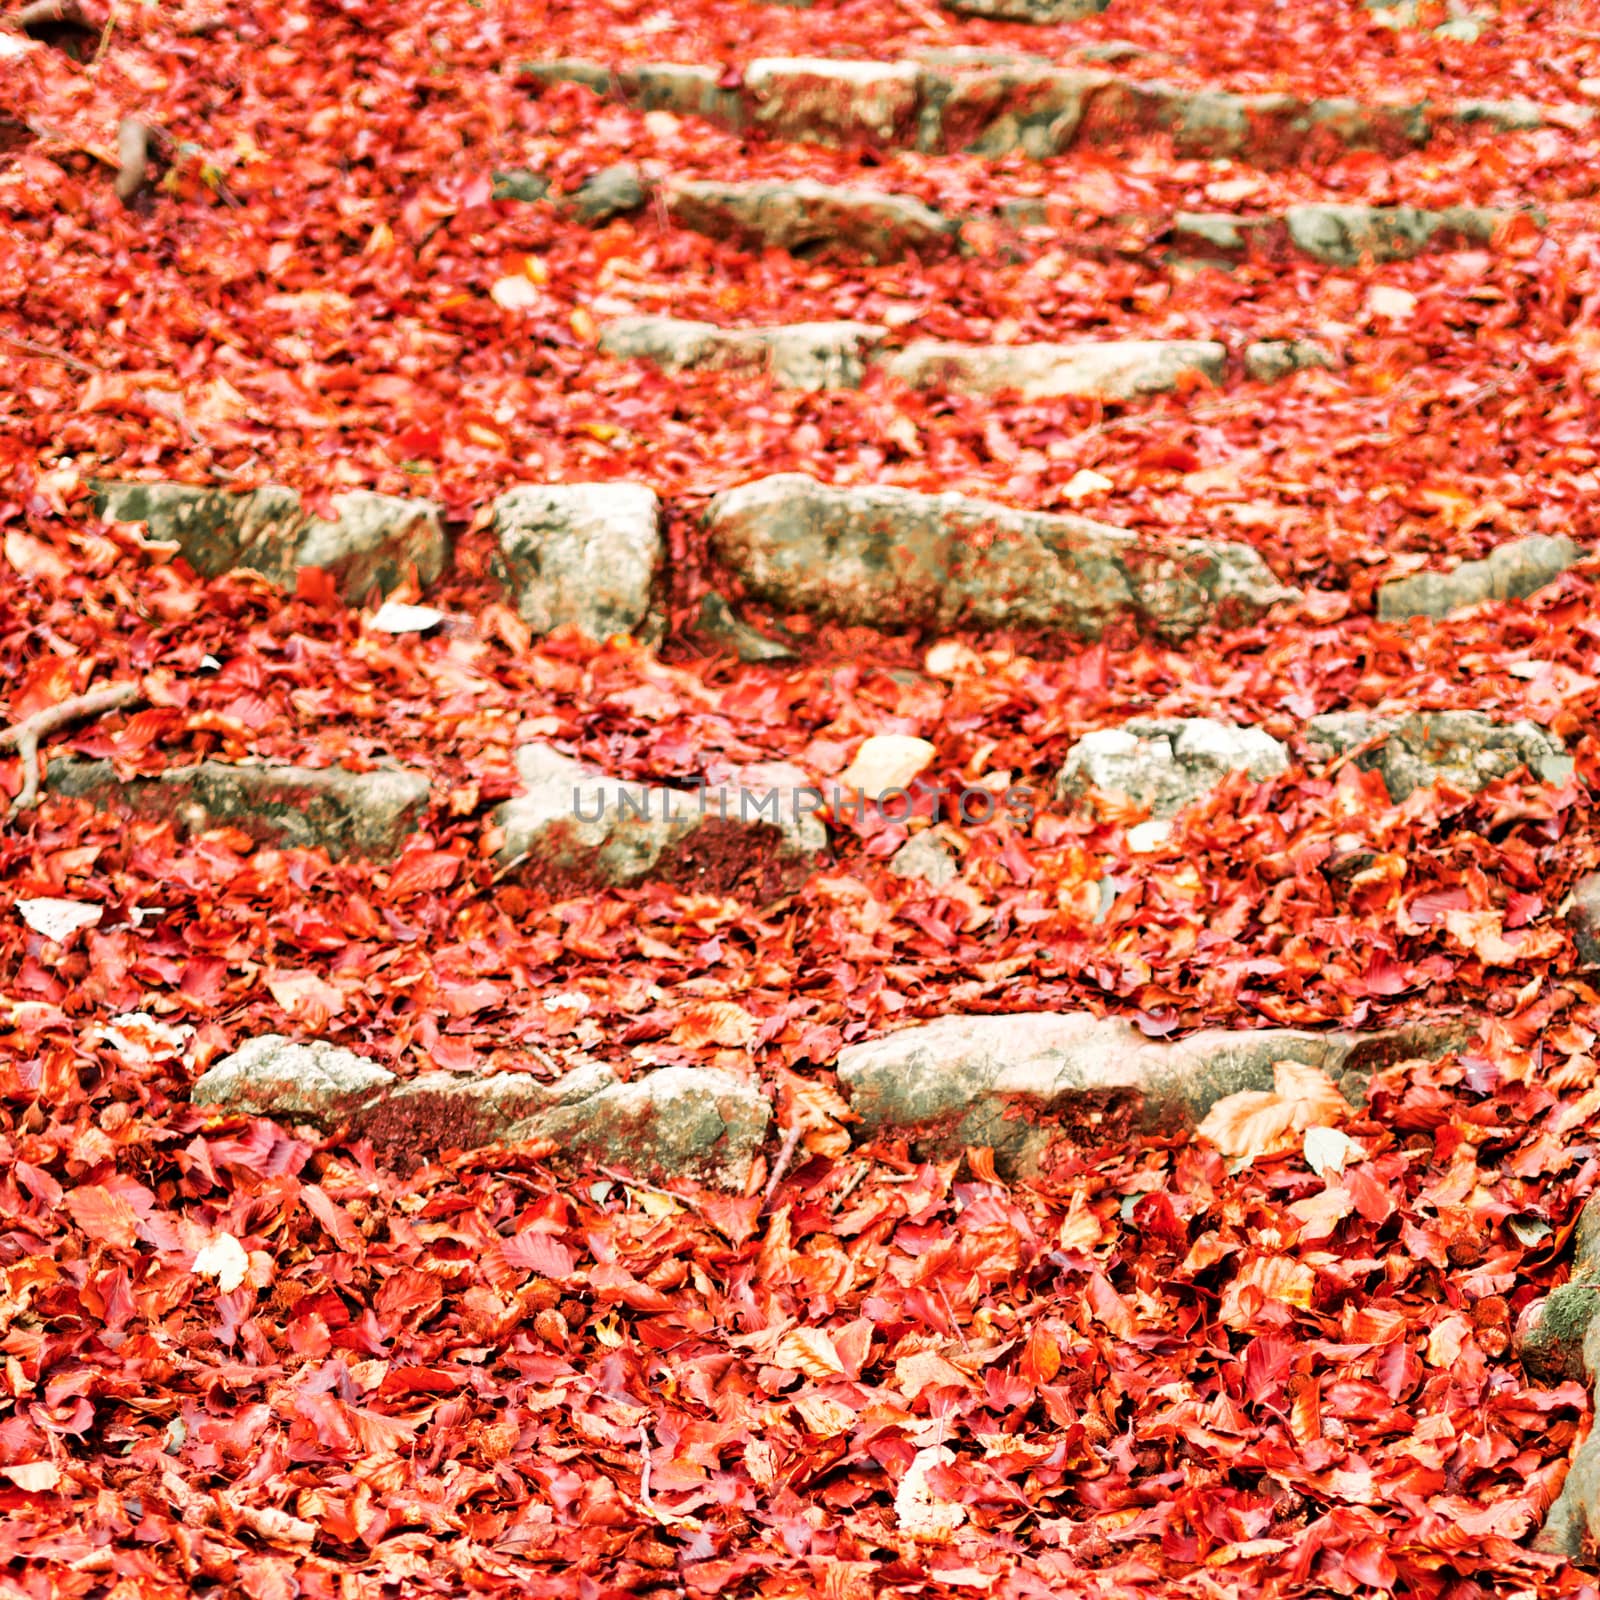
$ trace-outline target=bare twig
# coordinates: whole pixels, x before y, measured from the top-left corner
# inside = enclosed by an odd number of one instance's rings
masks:
[[[90,63],[91,68],[98,66],[108,50],[117,20],[115,6],[109,11],[94,54]]]
[[[801,1136],[801,1124],[797,1121],[787,1130],[772,1167],[763,1198],[763,1210],[770,1203],[792,1159]]]
[[[37,359],[56,362],[75,372],[92,376],[101,369],[83,361],[79,358],[34,341],[0,332],[0,342],[5,344]]]
[[[40,780],[38,750],[40,739],[73,722],[123,708],[144,699],[143,685],[136,681],[113,685],[64,700],[0,731],[0,749],[17,748],[23,764],[23,785],[12,808],[14,814],[37,804]]]
[[[677,1194],[640,1180],[616,1168],[597,1164],[596,1170],[626,1187],[654,1194],[674,1202],[698,1213],[702,1209],[697,1201],[685,1195]]]

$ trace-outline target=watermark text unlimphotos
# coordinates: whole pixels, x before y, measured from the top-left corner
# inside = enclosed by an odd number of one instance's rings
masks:
[[[872,796],[853,789],[807,785],[790,788],[755,789],[732,785],[711,785],[701,780],[691,788],[661,788],[615,783],[574,786],[571,811],[577,820],[594,824],[610,816],[614,821],[707,818],[779,826],[786,820],[796,823],[825,809],[835,821],[861,823],[872,817],[893,823],[941,809],[948,802],[963,825],[981,824],[1001,817],[1018,824],[1030,823],[1038,810],[1038,791],[1021,784],[998,790],[974,784],[953,788],[917,780],[906,786],[889,787]]]

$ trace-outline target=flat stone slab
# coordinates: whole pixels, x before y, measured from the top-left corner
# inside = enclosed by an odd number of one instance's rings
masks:
[[[1475,793],[1492,782],[1526,768],[1539,782],[1563,784],[1574,771],[1574,762],[1561,740],[1526,719],[1506,723],[1481,712],[1443,711],[1391,715],[1362,712],[1329,713],[1312,718],[1305,727],[1306,744],[1328,761],[1361,750],[1354,758],[1359,769],[1378,770],[1392,799],[1398,804],[1416,790],[1444,782],[1463,793]]]
[[[1187,384],[1220,385],[1226,373],[1227,351],[1220,343],[1195,340],[1142,340],[1012,345],[968,345],[921,339],[881,361],[884,371],[914,388],[937,388],[982,395],[1012,390],[1026,402],[1074,395],[1120,402],[1176,390]]]
[[[779,386],[811,391],[859,388],[869,357],[888,332],[883,326],[849,321],[803,323],[727,330],[711,323],[658,316],[634,316],[611,321],[601,330],[600,349],[619,358],[646,360],[668,372],[705,368],[764,372]]]
[[[768,58],[751,61],[742,77],[744,115],[754,125],[782,139],[839,146],[865,142],[884,147],[905,146],[915,142],[921,104],[923,68],[914,61],[857,61],[822,58]]]
[[[1052,24],[1096,14],[1106,9],[1111,0],[940,0],[944,8],[958,14],[997,20],[1042,24]]]
[[[169,769],[157,776],[118,778],[112,762],[56,756],[50,760],[45,782],[51,791],[145,817],[170,819],[186,834],[224,826],[240,829],[261,844],[282,848],[324,849],[331,858],[391,859],[418,825],[429,804],[430,786],[425,775],[411,770],[381,768],[365,772],[273,764],[207,762]]]
[[[1481,560],[1464,562],[1447,572],[1424,572],[1389,581],[1378,587],[1377,610],[1380,618],[1392,620],[1416,616],[1443,617],[1455,611],[1491,601],[1526,597],[1553,581],[1565,570],[1587,557],[1590,551],[1564,537],[1534,535],[1502,545]]]
[[[747,61],[731,83],[721,66],[661,63],[618,66],[572,59],[522,64],[520,75],[529,83],[574,82],[647,109],[704,117],[732,129],[758,128],[778,139],[942,153],[964,151],[998,158],[1018,152],[1042,160],[1082,143],[1101,144],[1149,134],[1166,134],[1181,157],[1235,158],[1256,165],[1287,165],[1358,148],[1394,153],[1424,145],[1444,126],[1494,135],[1544,126],[1571,128],[1593,118],[1592,106],[1541,106],[1525,100],[1468,100],[1452,106],[1185,88],[1099,69],[1060,66],[1039,57],[1004,51],[928,50],[909,61],[844,60],[828,58],[759,58]],[[962,11],[1006,20],[1052,21],[1101,9],[1100,0],[951,0]]]
[[[984,345],[922,340],[894,352],[882,349],[889,330],[880,325],[843,321],[728,329],[703,321],[645,315],[620,318],[601,328],[600,349],[621,359],[644,360],[668,372],[701,369],[762,371],[778,386],[807,390],[858,388],[874,368],[910,386],[984,395],[1010,391],[1029,401],[1072,395],[1117,402],[1180,390],[1191,384],[1218,385],[1227,377],[1227,348],[1219,342],[1200,340],[1143,340]],[[1334,365],[1327,353],[1310,341],[1268,341],[1249,345],[1243,359],[1251,376],[1272,381],[1307,367]]]
[[[1337,204],[1308,204],[1288,208],[1283,217],[1290,242],[1300,252],[1322,263],[1351,268],[1366,258],[1378,263],[1408,260],[1440,245],[1485,245],[1491,242],[1497,229],[1517,213],[1489,208],[1461,206],[1432,211],[1406,206],[1385,207]]]
[[[778,248],[803,257],[822,251],[841,251],[877,263],[913,256],[942,254],[955,246],[956,225],[920,201],[903,195],[801,179],[793,182],[680,180],[665,185],[665,204],[673,223],[691,230],[758,248]]]
[[[953,1155],[968,1147],[991,1147],[999,1171],[1010,1177],[1040,1173],[1056,1141],[1101,1144],[1135,1129],[1169,1135],[1193,1129],[1217,1101],[1236,1092],[1271,1090],[1274,1062],[1291,1059],[1326,1071],[1352,1103],[1358,1103],[1373,1072],[1400,1060],[1442,1054],[1464,1042],[1471,1029],[1460,1023],[1427,1024],[1364,1034],[1286,1030],[1207,1030],[1173,1042],[1153,1042],[1126,1020],[1082,1014],[1029,1013],[1004,1016],[950,1016],[842,1050],[836,1063],[839,1080],[865,1132],[908,1132],[920,1156]]]
[[[184,559],[204,578],[244,568],[291,589],[301,568],[316,568],[331,573],[345,601],[359,604],[375,588],[385,593],[398,586],[413,566],[423,584],[434,582],[444,570],[448,551],[439,509],[434,503],[357,491],[333,497],[337,516],[332,522],[309,515],[295,490],[272,486],[242,493],[167,482],[100,482],[94,485],[96,511],[107,520],[145,523],[154,540],[176,542]]]
[[[805,612],[841,622],[893,627],[1042,626],[1094,639],[1116,615],[1129,615],[1163,636],[1184,637],[1211,621],[1226,626],[1254,621],[1276,602],[1291,597],[1254,550],[1235,543],[1189,539],[1153,546],[1128,531],[1069,515],[1025,511],[955,494],[927,495],[891,487],[831,488],[801,474],[778,474],[716,495],[705,515],[713,552],[757,597],[787,612]]]
[[[1309,370],[1333,370],[1336,365],[1335,358],[1322,346],[1310,340],[1267,340],[1249,342],[1243,353],[1243,364],[1247,375],[1256,381],[1267,382],[1282,381],[1297,372]]]
[[[502,840],[495,860],[501,873],[556,892],[599,885],[630,886],[646,879],[718,893],[744,887],[767,899],[798,886],[827,846],[826,831],[814,814],[822,800],[802,791],[726,785],[699,790],[666,788],[613,779],[543,744],[527,744],[516,755],[523,791],[495,813]]]
[[[651,489],[635,483],[586,483],[554,486],[522,486],[500,496],[493,505],[493,528],[498,547],[496,573],[526,623],[541,635],[570,624],[596,640],[635,631],[648,613],[655,575],[662,556],[659,501]]]
[[[1082,737],[1071,749],[1058,777],[1057,792],[1062,798],[1079,802],[1093,791],[1144,807],[1157,819],[1171,818],[1213,789],[1234,771],[1244,771],[1260,783],[1290,770],[1289,753],[1280,742],[1256,728],[1236,726],[1209,719],[1173,719],[1134,719],[1116,728],[1098,730]]]
[[[404,1080],[357,1054],[322,1041],[296,1043],[276,1034],[256,1038],[211,1067],[193,1086],[191,1099],[197,1106],[346,1130],[351,1138],[370,1138],[379,1148],[419,1154],[500,1144],[553,1141],[564,1164],[619,1166],[639,1176],[686,1176],[736,1190],[744,1188],[770,1122],[770,1105],[758,1089],[719,1069],[671,1067],[622,1083],[609,1067],[595,1062],[575,1069],[551,1084],[513,1072],[474,1078],[439,1071]]]

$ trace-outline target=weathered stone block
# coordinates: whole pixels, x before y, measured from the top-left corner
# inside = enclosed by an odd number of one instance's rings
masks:
[[[1153,1042],[1125,1019],[1035,1013],[1004,1016],[950,1016],[843,1050],[836,1063],[838,1077],[866,1134],[890,1130],[909,1133],[920,1155],[948,1155],[976,1145],[993,1149],[998,1169],[1008,1175],[1031,1175],[1047,1165],[1050,1148],[1058,1139],[1100,1144],[1136,1129],[1169,1134],[1195,1128],[1215,1102],[1238,1091],[1272,1089],[1274,1062],[1291,1059],[1325,1070],[1353,1103],[1359,1101],[1373,1072],[1400,1059],[1440,1055],[1464,1042],[1471,1029],[1459,1023],[1427,1024],[1369,1034],[1260,1030],[1207,1030],[1174,1042]]]
[[[1186,383],[1221,384],[1226,370],[1226,348],[1220,344],[1196,340],[1136,340],[1058,344],[966,345],[922,339],[883,360],[885,372],[911,386],[977,394],[1013,391],[1026,402],[1072,395],[1119,402],[1174,391]]]
[[[1525,767],[1539,781],[1558,785],[1571,776],[1574,763],[1559,739],[1529,721],[1502,722],[1480,712],[1446,711],[1388,715],[1363,712],[1329,713],[1312,718],[1305,728],[1306,740],[1311,750],[1328,761],[1373,744],[1354,759],[1361,770],[1378,770],[1392,799],[1398,804],[1417,789],[1441,783],[1471,794]]]
[[[498,548],[497,575],[514,599],[520,616],[536,631],[544,634],[569,623],[596,640],[636,630],[648,612],[654,578],[662,553],[658,500],[652,490],[634,483],[593,483],[550,486],[524,486],[507,492],[495,502],[493,520]]]
[[[1395,620],[1415,616],[1443,617],[1456,610],[1495,600],[1524,598],[1551,582],[1569,567],[1586,558],[1588,551],[1565,537],[1533,535],[1498,547],[1482,560],[1464,562],[1448,572],[1423,572],[1384,583],[1378,590],[1378,617]]]
[[[1154,818],[1169,818],[1201,798],[1234,771],[1245,771],[1259,783],[1287,772],[1290,764],[1286,747],[1260,730],[1199,718],[1139,719],[1085,735],[1070,751],[1058,779],[1058,794],[1074,801],[1094,790],[1147,808]]]
[[[329,522],[306,513],[295,490],[273,486],[240,493],[168,482],[96,482],[96,512],[109,520],[146,523],[154,540],[176,542],[184,559],[203,577],[215,577],[243,567],[292,589],[302,568],[318,568],[332,575],[346,601],[363,602],[374,588],[386,593],[400,584],[413,566],[423,584],[438,579],[448,553],[439,508],[430,502],[356,491],[332,497],[336,518]]]
[[[517,871],[523,881],[556,891],[601,885],[627,886],[647,879],[721,893],[742,885],[767,898],[797,886],[827,845],[826,832],[814,814],[821,802],[802,792],[730,784],[701,790],[673,789],[608,778],[544,745],[529,744],[517,753],[523,791],[496,812],[502,840],[496,859],[503,874]]]
[[[323,848],[331,858],[389,859],[396,855],[427,809],[430,789],[426,776],[412,771],[381,768],[365,772],[261,763],[208,762],[170,769],[157,776],[119,779],[111,762],[56,757],[49,764],[46,780],[49,790],[146,817],[172,819],[185,834],[225,826],[237,828],[260,843],[280,848]]]
[[[706,518],[713,552],[754,594],[785,611],[803,611],[842,622],[886,626],[1044,626],[1092,639],[1117,615],[1129,614],[1162,635],[1183,637],[1206,623],[1242,624],[1290,595],[1250,547],[1217,541],[1179,540],[1155,547],[1127,531],[1073,516],[1024,511],[954,494],[925,495],[890,487],[835,489],[799,474],[780,474],[726,492],[713,499]]]

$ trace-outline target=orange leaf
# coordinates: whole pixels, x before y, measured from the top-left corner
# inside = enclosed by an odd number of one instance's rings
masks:
[[[799,1328],[786,1332],[779,1341],[772,1358],[775,1365],[800,1371],[814,1379],[845,1377],[846,1370],[828,1334],[822,1329]]]
[[[78,1228],[92,1239],[118,1249],[126,1249],[135,1242],[138,1217],[127,1201],[98,1185],[88,1185],[73,1191],[66,1196],[67,1209]]]

